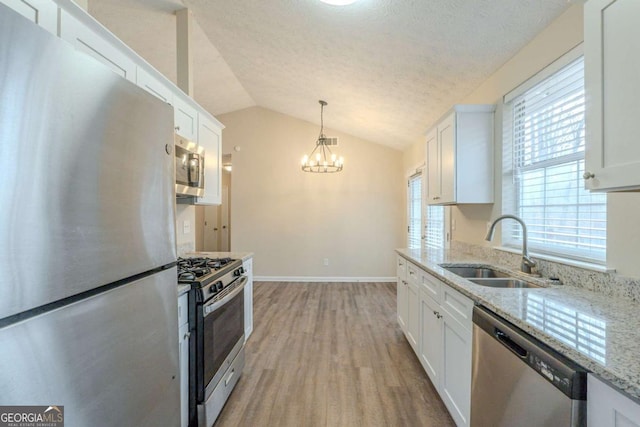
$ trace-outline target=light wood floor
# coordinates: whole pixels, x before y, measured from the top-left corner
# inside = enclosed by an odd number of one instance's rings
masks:
[[[246,346],[246,365],[242,376],[216,423],[216,427],[241,426],[367,426],[455,426],[398,326],[395,318],[396,308],[395,283],[308,283],[256,282],[254,286],[254,331]]]

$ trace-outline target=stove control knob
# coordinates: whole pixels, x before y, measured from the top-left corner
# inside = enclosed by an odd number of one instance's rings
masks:
[[[223,289],[223,285],[221,281],[219,281],[211,285],[210,289],[210,293],[215,293],[220,291]]]
[[[243,267],[241,267],[237,269],[234,272],[234,276],[237,277],[238,277],[244,273],[244,271]]]

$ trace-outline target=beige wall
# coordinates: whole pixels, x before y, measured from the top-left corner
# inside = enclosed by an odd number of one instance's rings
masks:
[[[319,131],[319,126],[262,108],[254,107],[217,117],[226,127],[223,133],[223,153],[233,153],[233,195],[231,207],[231,250],[255,252],[254,271],[257,276],[292,277],[395,277],[394,248],[403,246],[403,152],[326,129],[326,135],[340,137],[340,145],[336,151],[345,158],[345,169],[339,174],[308,174],[300,170],[300,158],[312,150]],[[329,266],[323,266],[323,258],[329,258]],[[325,119],[330,123],[331,115],[328,109]]]
[[[497,71],[471,94],[458,102],[471,104],[478,103],[497,103],[495,137],[496,165],[501,165],[502,135],[502,97],[581,42],[583,38],[583,20],[582,5],[574,5],[569,9]],[[636,193],[610,194],[608,200],[607,264],[623,276],[640,277],[640,266],[636,255],[640,250],[640,224],[636,219],[640,213],[640,194]],[[498,245],[501,240],[498,233],[491,244],[483,240],[487,222],[501,213],[501,171],[497,167],[495,178],[496,199],[494,205],[462,205],[452,208],[452,218],[456,228],[452,232],[453,240],[484,245]],[[416,156],[424,155],[424,149],[413,146],[405,151],[405,168],[416,162]],[[424,147],[424,140],[416,144]]]
[[[195,250],[195,244],[196,226],[195,222],[196,218],[195,210],[195,206],[178,204],[176,206],[176,236],[178,252],[178,256],[186,252]],[[187,221],[190,225],[190,231],[185,234],[184,231],[184,222]]]

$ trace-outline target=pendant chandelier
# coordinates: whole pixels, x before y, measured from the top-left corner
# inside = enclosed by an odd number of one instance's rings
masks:
[[[306,172],[317,173],[334,173],[342,171],[344,159],[331,152],[330,145],[336,145],[337,138],[327,138],[323,132],[323,109],[328,103],[322,100],[318,100],[321,106],[321,127],[319,136],[315,147],[309,156],[305,155],[302,159],[302,170]]]

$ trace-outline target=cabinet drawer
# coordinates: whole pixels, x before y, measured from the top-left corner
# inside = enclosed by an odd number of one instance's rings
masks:
[[[188,323],[188,293],[185,293],[178,298],[178,325],[181,326]]]
[[[472,326],[472,321],[473,301],[444,283],[442,285],[442,302],[441,304],[443,309],[456,320],[460,322],[467,329],[471,330]]]
[[[439,303],[442,301],[442,288],[443,286],[441,281],[430,274],[423,271],[420,278],[420,288],[423,293],[430,296],[434,300]]]

